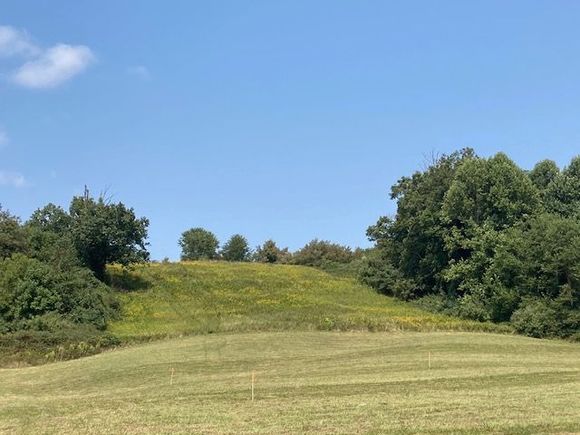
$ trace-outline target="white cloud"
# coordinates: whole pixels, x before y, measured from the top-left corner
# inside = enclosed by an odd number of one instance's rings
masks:
[[[9,186],[18,188],[23,187],[27,185],[27,183],[23,175],[19,173],[15,172],[1,171],[0,169],[0,186]]]
[[[146,67],[142,65],[136,65],[138,66],[134,66],[127,68],[127,73],[140,79],[145,81],[151,79],[151,74],[147,67]]]
[[[55,87],[70,79],[83,71],[92,63],[97,59],[89,48],[85,46],[73,46],[64,44],[60,44],[46,50],[41,56],[24,64],[13,74],[12,78],[14,82],[22,86],[30,88],[48,88]]]
[[[24,31],[16,29],[10,26],[0,26],[0,57],[23,56],[33,56],[39,54],[40,50],[35,44],[33,44],[28,34]]]

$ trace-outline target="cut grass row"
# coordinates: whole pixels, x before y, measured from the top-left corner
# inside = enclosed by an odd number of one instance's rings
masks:
[[[207,335],[160,341],[82,359],[23,369],[0,370],[0,432],[13,433],[381,433],[506,433],[515,434],[548,433],[578,433],[580,427],[580,345],[558,341],[539,340],[518,336],[459,332],[435,333],[298,332],[294,331]],[[256,373],[255,402],[251,402],[250,383],[252,371]],[[431,369],[427,364],[431,353]]]

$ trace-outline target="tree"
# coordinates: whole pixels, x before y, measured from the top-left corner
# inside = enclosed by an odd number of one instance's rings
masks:
[[[566,304],[572,307],[580,308],[580,221],[551,214],[542,214],[507,231],[505,241],[499,248],[494,260],[493,273],[503,285],[516,288],[521,297],[525,296],[558,300],[567,300]]]
[[[100,280],[104,280],[106,264],[115,263],[127,266],[133,263],[147,261],[150,256],[146,248],[149,221],[145,218],[137,218],[132,208],[128,208],[122,203],[107,203],[102,196],[96,200],[90,197],[86,191],[84,196],[74,197],[70,206],[69,213],[71,220],[70,232],[81,262],[92,270],[96,277]]]
[[[51,203],[50,203],[45,206],[34,211],[30,218],[27,222],[27,226],[35,228],[39,230],[52,232],[58,234],[63,234],[70,230],[72,222],[71,216],[62,208]]]
[[[182,249],[181,260],[187,260],[214,259],[217,257],[217,251],[219,244],[217,237],[211,232],[202,228],[198,227],[187,230],[183,233],[179,241],[179,244]]]
[[[545,207],[548,212],[555,213],[565,217],[573,217],[580,218],[580,156],[573,159],[568,167],[560,174],[547,186],[544,196]]]
[[[53,204],[49,204],[35,211],[25,225],[27,235],[28,255],[41,261],[51,264],[52,266],[62,270],[75,266],[80,266],[81,262],[79,254],[77,251],[71,232],[72,224],[72,217],[63,209]]]
[[[235,234],[229,239],[223,247],[221,253],[223,259],[227,261],[248,261],[250,253],[249,245],[245,237],[239,234]]]
[[[25,251],[26,247],[26,236],[18,218],[12,215],[7,211],[2,209],[0,204],[0,259],[10,257],[12,254]]]
[[[575,158],[561,173],[553,161],[539,162],[530,173],[523,171],[502,152],[488,159],[464,151],[440,158],[424,171],[401,179],[392,189],[392,198],[397,200],[397,212],[394,218],[382,217],[366,234],[377,246],[363,259],[360,275],[361,280],[383,293],[406,299],[426,296],[424,306],[474,320],[511,321],[518,331],[535,336],[572,336],[580,331],[580,190],[580,157]]]
[[[406,294],[418,296],[444,289],[445,283],[441,274],[449,262],[444,239],[447,228],[442,219],[442,204],[457,171],[465,163],[475,158],[473,150],[468,148],[435,159],[430,166],[422,172],[416,172],[410,177],[402,177],[391,189],[391,199],[397,200],[397,213],[394,219],[382,216],[376,225],[369,227],[367,234],[370,240],[375,242],[378,249],[385,249],[389,253],[379,256],[389,262],[388,268],[393,267],[406,281]],[[367,273],[371,273],[372,268],[377,266],[380,262],[374,261],[368,265]],[[378,276],[382,274],[382,270],[376,270]],[[415,287],[411,292],[408,287]]]
[[[530,170],[529,176],[532,182],[540,191],[544,191],[552,181],[553,181],[559,176],[560,172],[559,168],[554,161],[550,160],[544,160],[537,163],[531,171]]]
[[[530,216],[539,211],[539,204],[540,198],[537,190],[525,173],[519,168],[503,153],[499,153],[489,159],[475,158],[468,161],[459,168],[446,195],[442,209],[444,220],[456,228],[464,228],[489,222],[495,229],[501,229],[509,227],[526,216]]]

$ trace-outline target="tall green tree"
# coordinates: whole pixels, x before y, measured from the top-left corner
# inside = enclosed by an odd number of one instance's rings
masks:
[[[442,217],[448,228],[445,235],[446,248],[449,258],[449,265],[443,277],[449,284],[448,291],[458,291],[462,294],[478,291],[486,269],[492,260],[496,241],[500,232],[541,211],[539,192],[525,172],[518,167],[505,155],[500,153],[488,159],[475,158],[468,161],[458,169],[446,195],[442,208]]]
[[[72,234],[72,218],[65,210],[51,203],[35,211],[25,225],[28,242],[28,255],[41,261],[48,263],[61,270],[65,270],[75,266],[80,266],[82,262],[74,242]]]
[[[224,260],[229,261],[238,261],[236,262],[248,261],[250,256],[250,249],[246,238],[239,234],[235,234],[226,242],[221,251],[221,255]]]
[[[550,160],[545,160],[538,162],[530,172],[529,176],[532,182],[539,190],[543,192],[549,185],[552,182],[560,175],[560,171],[557,165],[554,161]]]
[[[488,223],[496,229],[503,229],[512,225],[516,222],[539,211],[540,198],[539,193],[525,172],[521,169],[503,153],[499,153],[489,159],[475,158],[468,161],[459,168],[446,194],[442,208],[444,220],[456,228],[465,228]]]
[[[437,158],[423,171],[418,171],[410,177],[402,177],[391,189],[391,199],[397,200],[397,213],[394,219],[382,216],[376,224],[368,229],[367,234],[371,240],[376,242],[379,249],[389,250],[388,255],[381,255],[381,258],[388,258],[390,265],[385,267],[392,267],[406,280],[405,291],[406,297],[414,297],[437,291],[443,288],[445,284],[442,273],[448,263],[448,256],[445,246],[446,225],[442,219],[442,206],[447,192],[457,171],[462,165],[475,157],[473,150],[468,148]],[[375,258],[372,264],[376,264]]]
[[[217,251],[219,244],[217,237],[211,232],[202,228],[198,227],[196,228],[192,228],[184,232],[179,240],[179,244],[182,250],[181,257],[182,260],[190,260],[213,259],[217,258]]]
[[[95,200],[89,196],[88,192],[83,196],[74,197],[71,203],[69,211],[71,219],[71,235],[79,256],[83,264],[90,268],[98,279],[104,280],[106,264],[117,263],[125,266],[135,263],[147,261],[150,257],[147,248],[147,238],[149,221],[145,218],[138,218],[132,208],[128,208],[122,203],[109,203],[102,197]]]
[[[10,257],[13,253],[22,252],[26,250],[26,235],[19,219],[11,214],[7,210],[3,210],[0,204],[0,259]]]
[[[580,218],[580,156],[573,158],[568,167],[563,170],[546,188],[544,196],[545,207],[548,212],[554,213],[566,217],[571,217]]]

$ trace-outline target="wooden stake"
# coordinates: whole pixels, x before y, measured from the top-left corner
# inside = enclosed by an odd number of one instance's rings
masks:
[[[171,369],[170,384],[171,385],[173,384],[174,370],[173,366]]]
[[[428,355],[428,368],[431,369],[431,352],[429,352]]]
[[[251,382],[251,400],[254,401],[254,391],[255,377],[255,373],[256,372],[252,371]]]

